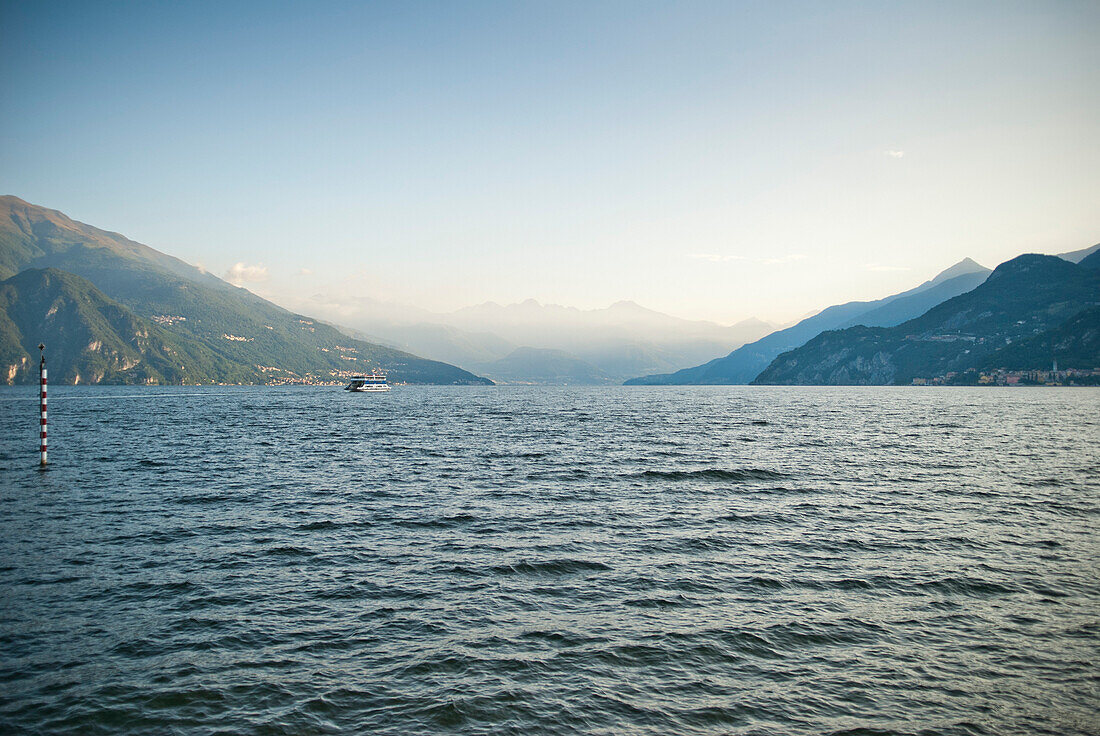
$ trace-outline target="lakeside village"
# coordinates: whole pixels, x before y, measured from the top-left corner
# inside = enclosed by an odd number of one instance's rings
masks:
[[[363,373],[362,371],[330,370],[326,375],[311,373],[300,375],[288,370],[271,366],[256,365],[257,369],[266,375],[275,372],[281,373],[281,375],[273,375],[263,384],[269,386],[344,386],[354,377]],[[406,385],[404,381],[391,382],[391,385]]]
[[[1055,361],[1051,370],[1008,371],[1010,370],[950,372],[931,378],[914,378],[911,384],[916,386],[937,385],[1039,386],[1100,386],[1100,368],[1059,370]]]
[[[353,370],[334,369],[323,373],[307,372],[301,375],[291,370],[275,366],[255,365],[256,369],[268,378],[263,385],[274,386],[343,386],[354,377],[366,371],[377,370],[368,363],[365,369]],[[324,353],[335,352],[343,360],[357,363],[360,359],[357,348],[334,345],[332,351],[324,346],[318,349]],[[245,338],[224,333],[223,338],[236,341],[252,341],[253,338]],[[311,321],[297,320],[304,325],[313,325]],[[404,382],[394,382],[394,385],[404,385]]]

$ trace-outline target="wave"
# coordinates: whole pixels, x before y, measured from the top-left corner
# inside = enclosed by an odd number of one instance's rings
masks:
[[[785,522],[784,516],[777,514],[747,514],[732,512],[726,514],[718,517],[718,521],[741,522],[739,523],[754,524],[783,523]]]
[[[580,647],[603,641],[603,638],[580,635],[574,632],[563,632],[548,630],[537,629],[523,632],[519,638],[521,639],[541,642],[558,647]]]
[[[1005,585],[992,581],[979,579],[966,576],[952,576],[936,580],[917,583],[914,587],[918,590],[942,595],[974,597],[1004,596],[1018,592],[1018,588]]]
[[[681,594],[677,594],[670,596],[664,596],[629,598],[624,600],[623,604],[627,606],[638,608],[659,609],[683,607],[693,607],[701,605]]]
[[[539,451],[505,452],[498,451],[492,451],[481,454],[484,459],[537,459],[549,457],[550,453]]]
[[[734,469],[726,469],[709,468],[689,471],[674,471],[646,470],[636,476],[646,479],[661,480],[692,480],[725,481],[779,480],[789,476],[779,472],[756,468]]]
[[[287,557],[315,557],[316,553],[306,548],[293,545],[282,545],[263,550],[263,553],[270,556]]]
[[[459,513],[454,515],[423,519],[404,519],[395,521],[394,525],[410,528],[437,528],[444,529],[453,528],[469,524],[478,520],[478,517],[467,513]]]
[[[513,564],[493,566],[489,568],[492,573],[500,575],[564,575],[600,571],[607,571],[613,569],[608,565],[600,562],[575,559],[560,559],[534,562],[523,561]]]
[[[685,550],[701,552],[715,550],[726,549],[737,546],[742,542],[739,538],[728,538],[715,535],[710,536],[696,537],[682,540],[677,546]]]
[[[308,531],[332,529],[339,528],[340,524],[330,520],[322,520],[303,524],[296,527],[299,530]]]
[[[565,481],[572,480],[582,480],[590,477],[590,473],[582,469],[567,469],[556,471],[539,471],[530,473],[526,476],[526,480],[532,481],[539,480],[561,480]]]

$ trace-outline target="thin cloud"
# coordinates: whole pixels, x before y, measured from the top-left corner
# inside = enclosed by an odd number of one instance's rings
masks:
[[[771,257],[767,258],[751,257],[736,255],[697,253],[688,255],[693,259],[717,263],[738,261],[747,262],[763,265],[779,265],[791,263],[803,260],[807,257],[805,254],[791,254],[780,257]]]
[[[898,266],[883,264],[868,263],[870,264],[864,264],[864,270],[875,272],[902,272],[912,270],[908,267]]]
[[[802,254],[791,254],[781,257],[773,258],[753,259],[757,262],[766,265],[778,265],[796,262],[806,259],[806,255]]]
[[[905,151],[896,149],[892,149],[885,152],[888,156],[895,158],[901,158],[905,156]]]
[[[260,264],[252,265],[248,265],[243,262],[237,262],[225,272],[224,279],[230,283],[240,287],[245,283],[254,283],[263,282],[268,279],[268,269],[264,266]]]
[[[723,262],[749,260],[748,258],[741,256],[701,253],[696,254],[690,254],[689,257],[698,260],[703,260],[711,262]]]

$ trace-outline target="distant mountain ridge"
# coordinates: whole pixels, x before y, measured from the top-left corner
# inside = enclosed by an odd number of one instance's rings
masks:
[[[624,300],[602,309],[583,310],[529,300],[509,305],[486,303],[441,316],[417,309],[414,323],[394,321],[349,330],[284,309],[178,259],[114,233],[72,220],[64,214],[6,195],[0,198],[0,277],[7,285],[5,311],[0,316],[0,380],[30,380],[26,363],[33,358],[32,333],[54,329],[21,308],[37,309],[49,299],[55,323],[70,326],[52,341],[79,334],[100,349],[73,355],[73,376],[101,381],[150,382],[319,382],[378,367],[389,371],[394,381],[430,383],[490,383],[478,373],[517,383],[603,384],[646,373],[627,384],[746,383],[761,375],[778,357],[827,332],[852,328],[889,328],[911,320],[982,284],[990,271],[967,258],[913,289],[878,300],[834,305],[779,331],[754,318],[731,326],[672,317]],[[1080,318],[1014,338],[1014,348],[997,353],[1026,363],[1031,351],[1064,349],[1084,357],[1092,351],[1091,312],[1085,310]],[[1058,258],[1086,269],[1100,257],[1100,245],[1061,254]],[[48,273],[41,283],[15,277],[36,269]],[[446,361],[422,359],[408,351],[421,348]],[[187,357],[177,370],[172,354]],[[1070,324],[1086,331],[1074,334]],[[66,279],[69,273],[85,281]]]
[[[1083,365],[1068,365],[1060,360],[1061,367],[1100,368],[1100,354],[1093,351],[1097,343],[1096,307],[1100,306],[1100,271],[1092,259],[1100,260],[1100,254],[1086,258],[1078,264],[1053,256],[1027,254],[1003,263],[979,287],[937,305],[920,316],[890,328],[855,327],[822,333],[802,346],[777,357],[753,382],[759,384],[869,385],[910,383],[914,378],[929,378],[985,368],[1030,369],[1049,367],[1053,359],[1072,360]],[[1062,353],[1055,347],[1060,344],[1066,348]]]
[[[1058,254],[1058,257],[1074,263],[1080,263],[1086,258],[1097,252],[1100,252],[1100,244],[1097,244],[1090,247],[1074,251]]]
[[[389,371],[394,382],[481,384],[490,382],[454,366],[352,338],[327,324],[286,310],[184,262],[122,236],[71,220],[60,212],[32,205],[9,195],[0,198],[0,276],[7,278],[23,270],[53,268],[83,277],[108,298],[132,311],[140,319],[154,323],[164,332],[201,344],[222,360],[204,363],[211,371],[200,378],[202,382],[233,382],[258,371],[266,381],[310,382],[338,380],[351,373],[380,368]],[[51,351],[54,355],[63,345],[54,344]]]
[[[608,385],[616,382],[613,378],[596,367],[564,351],[551,349],[522,347],[515,350],[507,356],[496,361],[480,366],[480,370],[498,382],[525,384],[560,385]]]
[[[490,302],[463,308],[441,316],[446,324],[469,329],[489,325],[506,337],[510,326],[528,330],[534,326],[553,331],[573,331],[579,328],[613,328],[623,335],[635,338],[673,337],[683,340],[702,337],[727,340],[740,338],[744,333],[771,327],[766,323],[752,317],[729,327],[705,320],[690,320],[679,318],[650,309],[628,300],[618,301],[605,308],[583,309],[552,304],[543,304],[534,299],[528,299],[522,302],[505,305]],[[529,339],[528,333],[522,333],[522,339]]]
[[[489,302],[446,313],[431,313],[410,309],[408,321],[399,319],[399,310],[371,300],[357,299],[353,304],[362,306],[358,314],[343,314],[340,319],[351,324],[360,335],[369,336],[390,345],[455,364],[498,381],[529,383],[577,383],[579,375],[587,375],[593,383],[618,382],[642,372],[678,369],[725,353],[734,347],[767,334],[775,327],[753,318],[728,326],[702,320],[686,320],[652,310],[630,301],[621,301],[600,309],[583,309],[541,303],[533,299],[506,305]],[[554,380],[541,370],[525,377],[514,370],[521,364],[508,357],[520,347],[546,351],[556,362],[568,356],[577,370]]]
[[[991,271],[967,258],[913,289],[877,300],[866,302],[853,302],[829,307],[785,329],[779,330],[734,350],[727,355],[704,364],[665,375],[651,375],[627,380],[626,385],[729,384],[748,384],[781,353],[796,348],[823,331],[858,324],[873,326],[892,326],[922,313],[932,306],[971,289],[983,282]]]

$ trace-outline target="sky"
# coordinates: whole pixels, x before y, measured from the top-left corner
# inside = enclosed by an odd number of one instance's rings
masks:
[[[1020,253],[1074,251],[1100,241],[1100,2],[984,2],[354,2],[80,3],[0,1],[0,190],[151,245],[287,305],[312,297],[378,299],[442,312],[481,302],[541,301],[592,309],[625,299],[682,317],[730,323],[752,316],[782,323],[839,301],[877,298],[912,287],[967,256],[991,267]]]

